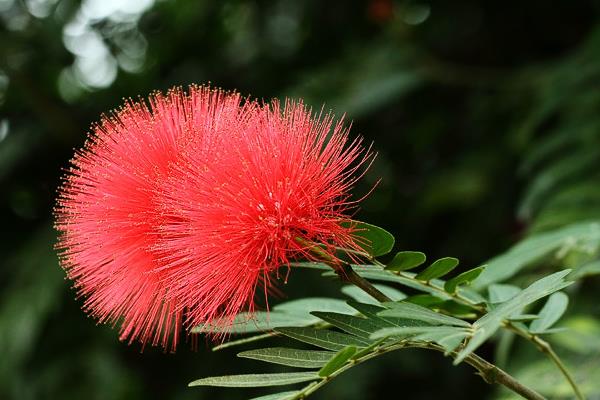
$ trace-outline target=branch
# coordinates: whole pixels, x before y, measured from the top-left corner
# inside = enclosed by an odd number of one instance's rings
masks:
[[[318,245],[305,240],[299,237],[295,237],[296,241],[318,257],[323,262],[333,269],[337,273],[341,280],[351,283],[360,288],[368,294],[380,302],[390,302],[392,300],[367,280],[355,272],[351,266],[351,265],[344,261],[335,258],[325,251]]]
[[[465,360],[465,362],[475,368],[487,383],[492,384],[499,384],[529,400],[545,400],[544,397],[535,391],[525,386],[509,374],[475,354],[470,354]],[[376,348],[370,353],[355,359],[321,380],[316,382],[311,383],[297,393],[291,400],[299,400],[307,397],[336,377],[354,366],[381,355],[397,350],[407,348],[420,348],[439,351],[445,353],[444,348],[432,343],[412,342],[403,342],[391,345]],[[456,356],[457,352],[452,352],[451,355]]]

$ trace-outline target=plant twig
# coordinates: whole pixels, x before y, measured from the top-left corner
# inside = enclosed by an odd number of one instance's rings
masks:
[[[516,326],[510,320],[505,320],[503,324],[507,328],[533,343],[542,353],[546,354],[557,367],[568,382],[578,400],[585,400],[585,396],[581,392],[574,379],[560,358],[554,351],[550,344],[536,335],[534,335]],[[427,286],[434,291],[442,292],[446,296],[450,296],[459,303],[472,307],[481,312],[486,312],[486,309],[482,305],[474,303],[469,299],[461,295],[458,291],[455,293],[449,293],[433,285],[429,282],[418,281],[408,274],[401,272],[396,274],[405,278]],[[366,258],[374,264],[385,268],[385,265],[369,255],[363,253],[362,256]]]
[[[318,246],[297,238],[298,242],[307,247],[316,254],[339,275],[342,280],[350,282],[381,302],[387,302],[392,300],[376,288],[367,280],[354,271],[351,265],[343,261],[335,260]],[[541,395],[521,384],[503,370],[473,354],[473,359],[468,357],[465,361],[479,370],[479,372],[487,382],[501,384],[528,399],[545,399]],[[506,319],[504,326],[535,344],[538,349],[545,354],[554,362],[570,385],[579,400],[586,400],[564,364],[553,350],[550,344],[539,337],[517,327]],[[457,293],[448,293],[428,282],[418,281],[411,276],[402,272],[398,274],[407,279],[426,285],[432,290],[442,292],[446,296],[450,296],[456,301],[482,312],[486,311],[482,305],[474,303],[469,299]],[[386,266],[366,253],[358,253],[376,265],[384,267]],[[480,364],[473,365],[474,361]]]
[[[551,345],[540,337],[527,331],[522,329],[508,321],[505,325],[511,330],[520,336],[534,343],[539,350],[543,353],[546,354],[557,367],[568,382],[576,396],[580,400],[585,400],[585,397],[579,388],[574,379],[558,355],[554,351]]]
[[[529,400],[546,400],[543,396],[522,384],[509,374],[475,354],[471,354],[465,358],[465,363],[474,367],[486,382],[490,384],[499,384]],[[334,378],[356,365],[386,353],[405,348],[420,348],[439,351],[443,353],[446,352],[442,347],[432,343],[402,341],[401,343],[378,347],[371,352],[353,360],[320,381],[312,382],[297,393],[292,399],[297,400],[304,399],[329,382]],[[453,351],[452,356],[458,354]]]
[[[342,260],[335,259],[318,245],[307,241],[296,236],[296,241],[318,257],[326,264],[334,270],[342,280],[351,283],[360,288],[379,302],[389,302],[393,300],[378,289],[370,282],[355,272],[350,264]]]
[[[341,279],[353,284],[361,289],[374,298],[380,302],[390,302],[393,300],[378,289],[367,280],[355,272],[351,266],[348,263],[342,262],[340,264],[340,268],[336,268],[332,267],[336,272]]]
[[[534,390],[524,385],[500,368],[492,364],[475,354],[472,354],[464,360],[465,362],[477,369],[479,373],[487,383],[493,384],[494,383],[502,385],[525,398],[526,399],[542,400],[546,398]]]

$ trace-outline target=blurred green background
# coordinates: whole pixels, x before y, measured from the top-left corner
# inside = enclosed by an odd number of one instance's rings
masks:
[[[422,250],[432,257],[453,255],[468,269],[501,252],[528,232],[541,231],[600,215],[600,1],[517,2],[445,1],[308,1],[0,0],[0,399],[244,399],[267,391],[186,388],[188,382],[202,376],[275,370],[253,361],[235,359],[235,350],[212,354],[201,338],[198,352],[183,344],[175,354],[118,342],[117,332],[86,317],[56,260],[51,214],[59,178],[75,148],[81,146],[90,124],[128,97],[146,96],[152,90],[205,82],[260,98],[300,97],[318,109],[323,106],[353,121],[352,132],[374,142],[378,158],[356,193],[361,196],[381,177],[381,182],[362,206],[357,218],[386,227],[397,236],[397,249]],[[490,399],[495,392],[466,366],[453,367],[448,359],[421,351],[405,351],[357,368],[314,395],[314,399],[379,399],[392,392],[396,398]],[[338,284],[298,270],[284,289],[288,297],[337,294]],[[579,302],[591,315],[600,316],[597,300],[598,278],[584,282]],[[494,350],[484,346],[482,354],[491,359]]]

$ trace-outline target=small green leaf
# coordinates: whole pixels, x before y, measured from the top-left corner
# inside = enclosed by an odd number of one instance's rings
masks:
[[[287,328],[281,328],[275,329],[275,331],[296,340],[329,350],[334,351],[338,351],[347,346],[366,347],[370,345],[370,341],[353,336],[325,329],[317,329],[306,327],[291,327]]]
[[[378,324],[376,320],[368,319],[356,316],[344,314],[327,312],[315,312],[312,314],[324,321],[329,323],[338,328],[346,332],[364,339],[368,339],[371,333],[381,328],[382,326]]]
[[[319,370],[318,375],[321,377],[326,377],[330,375],[345,365],[348,360],[356,353],[357,349],[353,346],[348,346],[341,350],[326,364]]]
[[[247,358],[282,365],[303,368],[320,368],[331,359],[333,353],[329,351],[303,350],[279,347],[272,348],[267,348],[245,351],[237,354],[238,357]]]
[[[347,303],[354,308],[370,320],[375,322],[378,326],[382,328],[387,326],[391,327],[396,326],[422,326],[423,322],[412,319],[392,317],[384,317],[378,314],[386,309],[384,307],[351,301]]]
[[[320,321],[309,313],[313,311],[354,312],[344,301],[340,299],[320,297],[312,297],[302,299],[285,302],[275,306],[270,312],[241,313],[236,316],[233,323],[227,320],[216,321],[211,324],[206,324],[192,328],[192,333],[201,333],[206,332],[249,333],[270,331],[274,328],[292,326],[310,326]]]
[[[399,302],[397,303],[385,303],[385,306],[390,308],[379,313],[378,315],[384,317],[394,317],[415,320],[424,322],[430,325],[445,325],[469,327],[472,325],[462,320],[453,317],[438,313],[418,305],[406,302]]]
[[[385,328],[378,331],[371,335],[371,339],[384,338],[391,336],[413,336],[411,340],[430,342],[435,342],[443,346],[447,353],[456,349],[465,338],[469,336],[469,330],[463,328],[448,326],[421,326],[419,327],[395,327]]]
[[[546,333],[550,327],[559,320],[566,310],[569,302],[568,296],[562,292],[557,292],[550,296],[539,314],[539,318],[533,321],[530,326],[530,331],[533,333]]]
[[[535,314],[517,314],[519,315],[514,315],[507,318],[509,320],[515,322],[522,322],[531,321],[539,318],[539,316]]]
[[[403,271],[412,269],[421,265],[426,261],[426,256],[423,252],[407,251],[401,251],[396,254],[390,263],[386,266],[385,270],[396,271]]]
[[[495,257],[487,262],[487,267],[479,277],[472,284],[477,289],[481,289],[493,283],[506,280],[522,269],[535,264],[551,255],[559,249],[567,249],[571,247],[584,244],[587,248],[594,248],[600,244],[600,221],[587,221],[574,223],[554,230],[530,236],[519,242],[503,254]]]
[[[491,304],[496,304],[503,303],[511,299],[520,293],[521,289],[517,286],[505,284],[493,284],[488,287],[488,292],[489,300]]]
[[[454,294],[456,291],[459,285],[469,284],[479,276],[483,270],[484,270],[485,266],[482,266],[466,271],[447,281],[444,286],[444,290],[450,293]]]
[[[479,317],[475,309],[471,306],[464,304],[458,303],[454,301],[450,300],[451,301],[444,301],[443,303],[437,304],[433,307],[436,311],[447,315],[451,315],[457,318],[462,319],[473,319]]]
[[[365,348],[361,349],[358,350],[352,357],[353,360],[356,360],[372,352],[379,346],[383,344],[386,340],[386,338],[383,338],[373,342],[372,344]]]
[[[188,386],[206,386],[229,387],[261,387],[285,385],[309,381],[321,379],[316,372],[290,372],[288,373],[277,373],[255,374],[232,375],[203,378],[194,381],[188,384]]]
[[[353,229],[353,236],[364,251],[374,258],[389,253],[393,248],[395,241],[394,236],[384,229],[364,222],[352,220],[348,222],[343,222],[341,226],[350,227]]]
[[[464,331],[464,328],[460,328],[445,326],[400,326],[398,327],[389,327],[381,329],[375,332],[371,335],[371,339],[379,339],[391,336],[412,336],[420,334],[426,332],[453,332],[457,330]]]
[[[415,339],[424,340],[429,340],[434,341],[440,345],[446,350],[445,355],[449,354],[453,351],[457,349],[470,334],[469,332],[465,331],[456,331],[456,332],[447,334],[435,333],[425,333],[415,337]]]
[[[269,338],[273,336],[273,332],[269,332],[265,333],[242,338],[223,343],[212,348],[212,351],[218,351],[226,348],[238,346],[252,342],[259,341]]]
[[[250,399],[251,400],[289,400],[293,399],[297,396],[296,395],[300,393],[300,391],[285,391],[287,392],[283,392],[271,394]]]
[[[331,267],[326,264],[318,262],[311,262],[303,261],[301,262],[292,262],[290,263],[290,267],[297,268],[301,268],[314,270],[321,271],[331,271]]]
[[[482,317],[473,324],[474,332],[467,344],[460,352],[455,359],[454,364],[460,363],[467,356],[474,351],[498,330],[501,326],[504,320],[519,312],[528,305],[540,299],[558,291],[574,283],[563,280],[572,270],[563,270],[550,275],[536,281],[513,297],[511,299],[500,304],[490,312]]]
[[[442,277],[454,269],[459,264],[459,260],[455,258],[451,257],[446,257],[437,260],[423,271],[416,275],[416,279],[423,281],[428,281],[433,279]]]
[[[398,284],[423,292],[431,294],[445,300],[453,300],[452,296],[443,290],[444,282],[438,279],[431,280],[428,284],[414,279],[415,275],[409,271],[396,273],[387,271],[376,265],[352,265],[353,270],[363,278],[373,281],[392,282]],[[457,291],[463,297],[476,304],[485,303],[486,299],[478,293],[467,287],[459,287]],[[323,276],[336,276],[336,273],[332,271],[323,272]]]
[[[308,297],[289,301],[279,304],[273,307],[272,312],[282,312],[302,316],[309,316],[311,311],[327,311],[345,313],[351,313],[352,309],[348,306],[344,300],[324,297]]]
[[[437,296],[429,294],[419,294],[408,297],[404,301],[426,307],[431,307],[435,306],[447,301]]]
[[[365,303],[349,300],[348,304],[353,308],[369,319],[381,319],[377,314],[386,309],[379,304],[375,304]]]
[[[198,326],[192,329],[192,333],[219,333],[223,332],[232,333],[239,333],[243,334],[269,331],[276,327],[295,326],[309,326],[319,321],[309,314],[301,315],[290,313],[272,311],[268,312],[261,311],[252,313],[241,313],[236,316],[233,322],[224,319],[214,321],[211,323]]]
[[[590,276],[596,275],[600,274],[600,260],[594,260],[579,267],[573,271],[569,277],[569,279],[575,280]]]
[[[432,294],[437,294],[446,299],[451,299],[452,297],[444,293],[440,293],[436,290],[423,283],[410,278],[408,276],[411,272],[402,272],[400,273],[407,276],[399,275],[393,272],[385,270],[378,266],[372,265],[352,265],[353,270],[362,277],[369,280],[376,281],[391,282],[396,283],[424,292],[428,292]],[[323,272],[323,276],[336,276],[336,273],[332,271]]]

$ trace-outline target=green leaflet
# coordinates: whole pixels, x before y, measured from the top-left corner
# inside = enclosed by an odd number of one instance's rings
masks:
[[[493,283],[503,281],[511,277],[521,270],[551,255],[559,250],[566,254],[569,249],[578,248],[594,252],[600,245],[600,223],[596,221],[588,221],[573,224],[551,231],[533,235],[518,243],[502,254],[488,261],[486,269],[481,274],[473,283],[474,288],[481,289]]]
[[[265,333],[254,335],[248,337],[244,337],[240,339],[225,342],[212,348],[212,351],[218,351],[227,348],[242,345],[244,344],[263,340],[273,336],[272,332]]]
[[[538,334],[544,333],[559,320],[566,310],[569,302],[568,296],[562,292],[558,292],[551,295],[541,310],[537,319],[530,324],[530,332]]]
[[[406,302],[401,302],[397,303],[385,303],[385,306],[389,308],[381,312],[377,315],[384,317],[393,317],[421,321],[431,325],[444,325],[470,327],[470,324],[462,320],[453,317],[438,313],[418,305]]]
[[[380,305],[376,305],[368,303],[363,303],[355,301],[349,300],[348,304],[367,318],[375,320],[381,323],[390,323],[383,319],[376,314],[386,309]]]
[[[357,348],[353,346],[349,346],[344,348],[334,355],[334,357],[328,362],[319,370],[318,375],[322,377],[326,377],[330,375],[345,365],[348,360],[357,353]]]
[[[422,281],[429,281],[433,279],[439,278],[445,275],[454,269],[459,264],[459,260],[455,258],[451,257],[446,257],[437,260],[424,270],[418,274],[417,274],[415,278]]]
[[[469,329],[449,326],[419,326],[417,327],[395,327],[385,328],[378,331],[371,335],[371,339],[377,339],[392,336],[412,336],[411,340],[437,343],[443,347],[447,353],[454,351],[470,333]]]
[[[458,332],[469,333],[465,328],[461,328],[448,326],[400,326],[398,327],[390,327],[381,329],[375,332],[371,335],[371,339],[379,339],[390,336],[411,336],[420,334],[425,333],[454,333]]]
[[[466,271],[447,281],[444,286],[444,290],[450,293],[455,293],[459,285],[469,284],[479,276],[484,270],[485,266],[482,266]]]
[[[274,312],[241,313],[237,315],[232,324],[228,324],[228,322],[216,322],[199,326],[192,329],[192,333],[204,333],[208,332],[215,333],[220,332],[243,333],[251,333],[267,331],[275,327],[290,326],[309,326],[319,321],[310,315],[297,315],[289,313]]]
[[[327,312],[313,312],[313,315],[348,333],[367,340],[371,334],[385,325],[380,323],[378,324],[376,320],[373,320],[351,315]]]
[[[568,286],[573,282],[564,282],[564,277],[569,274],[570,270],[564,270],[545,277],[535,282],[508,301],[499,304],[496,308],[485,315],[473,324],[474,332],[465,348],[459,353],[455,360],[455,364],[460,363],[467,356],[481,345],[499,329],[505,319],[509,318],[529,304],[560,290]]]
[[[421,265],[426,261],[426,256],[423,252],[409,251],[403,251],[397,253],[392,260],[388,264],[385,269],[392,271],[403,271],[412,269]]]
[[[238,357],[253,359],[281,365],[303,368],[320,368],[325,364],[333,357],[334,353],[327,351],[306,350],[278,347],[266,348],[246,351],[238,353]]]
[[[372,344],[365,348],[359,349],[352,357],[353,360],[355,360],[375,351],[378,347],[382,345],[386,340],[385,338],[381,339],[373,342]]]
[[[386,271],[375,265],[365,265],[357,266],[353,265],[352,268],[361,276],[369,280],[389,282],[398,283],[410,288],[440,296],[445,299],[451,299],[451,295],[445,295],[437,292],[423,283],[398,275],[397,275],[390,271]],[[335,272],[325,272],[323,276],[334,276]]]
[[[384,317],[378,314],[386,309],[384,307],[350,301],[347,303],[366,317],[373,321],[376,321],[380,327],[402,327],[423,326],[422,322],[412,319],[393,317]]]
[[[515,322],[524,322],[531,321],[535,320],[539,318],[539,316],[535,314],[515,314],[517,315],[512,315],[506,319]]]
[[[492,304],[502,303],[507,301],[516,296],[522,290],[518,287],[513,285],[503,284],[493,284],[488,287],[488,292],[489,302]]]
[[[548,194],[560,184],[565,181],[570,177],[578,174],[586,170],[590,170],[596,166],[598,159],[598,155],[594,148],[588,148],[557,160],[544,170],[536,174],[535,179],[531,182],[518,210],[518,215],[524,219],[531,219],[539,208],[547,201]]]
[[[600,260],[595,260],[588,263],[582,265],[573,271],[569,277],[574,280],[580,279],[586,277],[600,274]]]
[[[352,227],[354,230],[353,235],[357,240],[357,242],[366,253],[373,257],[377,257],[389,253],[393,248],[395,241],[394,236],[384,229],[374,225],[359,221],[353,220],[349,222],[343,222],[342,225],[348,227]]]
[[[249,400],[289,400],[294,399],[295,396],[301,392],[299,391],[287,391],[285,392],[276,393],[272,394],[258,397],[256,397]]]
[[[300,262],[292,262],[290,263],[290,267],[295,268],[302,268],[321,271],[330,271],[331,267],[323,263],[317,262],[313,262],[304,261]]]
[[[306,343],[325,349],[333,351],[338,351],[347,346],[366,347],[371,344],[369,340],[362,339],[354,336],[333,331],[326,329],[318,329],[307,327],[291,327],[287,328],[278,328],[274,331],[302,342]]]
[[[232,324],[226,321],[220,322],[218,321],[210,325],[199,326],[192,329],[192,333],[214,332],[249,333],[269,331],[276,327],[297,326],[308,326],[319,322],[319,319],[310,314],[310,311],[317,310],[340,312],[348,312],[352,313],[354,311],[343,300],[331,298],[325,298],[315,297],[295,300],[280,304],[276,306],[269,312],[241,313],[237,315]]]
[[[345,313],[350,313],[354,311],[348,306],[344,300],[332,298],[316,297],[311,298],[306,298],[290,301],[274,306],[272,310],[274,312],[283,312],[298,315],[309,315],[310,311],[327,311]]]
[[[404,301],[419,305],[428,308],[433,308],[447,301],[437,296],[429,294],[418,294],[409,297]]]
[[[437,279],[432,279],[428,285],[415,279],[416,275],[410,272],[402,272],[398,274],[392,272],[375,265],[352,265],[354,271],[367,280],[389,282],[397,283],[416,290],[430,294],[444,300],[452,300],[452,296],[444,291],[445,282]],[[484,303],[485,299],[477,292],[471,289],[463,287],[458,287],[457,291],[461,296],[468,299],[475,304],[480,303]],[[335,276],[335,272],[332,271],[323,273],[324,276]]]
[[[309,381],[321,379],[316,372],[291,372],[289,373],[277,373],[255,374],[231,375],[204,378],[196,380],[188,384],[188,386],[207,386],[230,387],[261,387],[285,385]]]
[[[433,341],[437,343],[445,349],[445,355],[449,354],[457,349],[469,335],[469,332],[465,331],[456,330],[453,332],[450,331],[446,332],[425,332],[415,337],[416,340]]]

